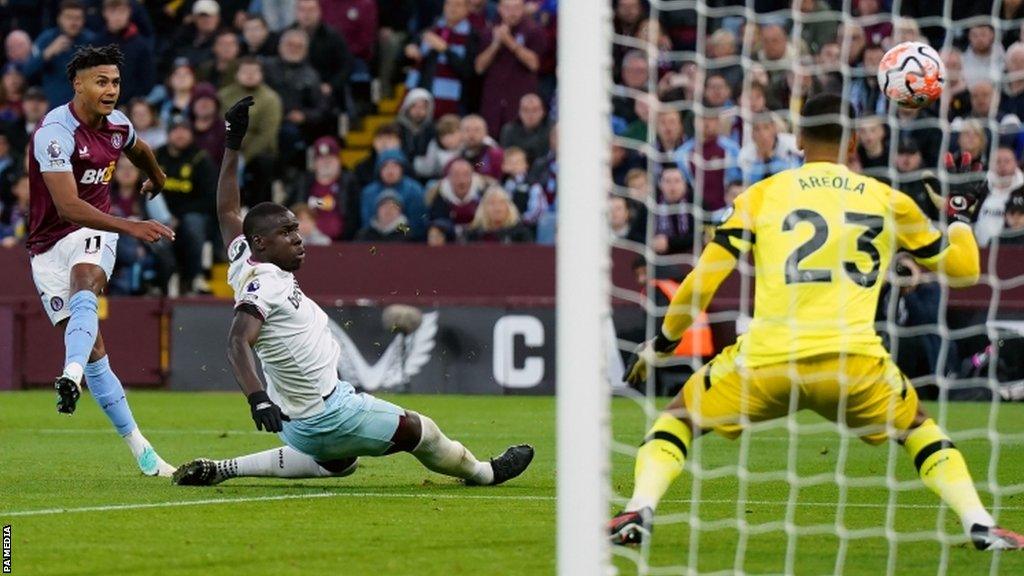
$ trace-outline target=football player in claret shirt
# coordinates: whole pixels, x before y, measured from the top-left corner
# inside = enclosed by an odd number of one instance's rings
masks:
[[[84,378],[92,394],[130,448],[143,474],[168,476],[175,471],[160,458],[140,432],[127,403],[121,382],[111,369],[98,324],[98,296],[104,292],[115,263],[116,246],[119,234],[126,234],[150,243],[175,236],[169,228],[155,221],[134,221],[112,216],[110,184],[118,158],[123,153],[149,177],[141,191],[153,195],[159,193],[165,178],[150,148],[138,137],[126,116],[114,108],[120,94],[122,54],[116,46],[79,48],[66,68],[75,93],[73,100],[50,111],[42,118],[29,144],[30,207],[27,246],[31,256],[32,276],[50,321],[65,332],[65,367],[55,382],[58,413],[74,413]]]
[[[879,291],[894,253],[904,250],[921,265],[944,275],[952,287],[972,286],[979,278],[979,252],[971,227],[984,187],[984,176],[965,154],[959,168],[975,172],[953,175],[947,211],[951,223],[944,234],[935,228],[910,197],[874,179],[854,173],[838,162],[854,153],[857,139],[851,134],[843,151],[842,99],[833,93],[811,97],[803,106],[798,146],[805,152],[805,164],[760,181],[743,192],[671,302],[657,336],[639,347],[627,369],[627,379],[635,385],[645,381],[649,368],[672,353],[683,334],[737,264],[743,253],[753,252],[756,281],[754,317],[748,332],[690,377],[651,428],[637,454],[633,493],[623,512],[609,521],[609,536],[615,544],[638,544],[650,534],[654,509],[681,470],[693,440],[709,430],[735,440],[747,424],[788,416],[791,406],[814,411],[845,426],[870,445],[893,439],[905,447],[923,482],[957,513],[969,538],[979,550],[1024,548],[1024,537],[997,526],[978,496],[964,459],[945,432],[925,412],[912,385],[891,359],[873,326]]]

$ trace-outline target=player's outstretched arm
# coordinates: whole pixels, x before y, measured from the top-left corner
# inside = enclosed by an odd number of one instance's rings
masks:
[[[248,127],[249,109],[254,103],[253,97],[247,96],[234,104],[225,114],[226,133],[225,152],[218,181],[217,196],[217,210],[219,223],[224,245],[228,246],[238,236],[243,233],[240,198],[240,191],[238,183],[238,165],[239,151]]]
[[[237,309],[229,333],[228,356],[235,378],[249,402],[253,419],[258,429],[276,433],[282,430],[282,421],[290,420],[269,398],[257,373],[252,347],[258,338],[261,329],[264,323],[260,312],[254,305],[242,303]]]
[[[154,242],[163,238],[174,240],[174,232],[166,226],[153,220],[136,221],[115,217],[96,208],[79,197],[73,172],[42,172],[43,180],[53,200],[58,213],[62,219],[84,227],[130,235],[146,242]]]
[[[124,151],[125,156],[147,176],[147,180],[143,183],[140,193],[146,195],[148,199],[152,199],[161,192],[166,180],[166,175],[160,167],[151,148],[140,138],[136,137],[134,146]]]

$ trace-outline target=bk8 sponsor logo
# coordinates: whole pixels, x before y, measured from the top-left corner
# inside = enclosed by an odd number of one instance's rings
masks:
[[[80,180],[80,183],[85,184],[108,184],[113,176],[115,167],[115,161],[111,161],[105,168],[88,169],[84,171]]]

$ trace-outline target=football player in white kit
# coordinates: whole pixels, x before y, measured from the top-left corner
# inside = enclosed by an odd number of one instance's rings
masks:
[[[382,456],[408,451],[430,470],[458,478],[475,485],[497,485],[523,473],[535,454],[530,445],[515,445],[488,462],[480,462],[460,443],[446,437],[432,419],[363,393],[357,393],[349,383],[338,380],[336,369],[340,348],[330,333],[326,312],[302,293],[292,273],[303,264],[304,250],[295,215],[282,206],[268,202],[257,205],[242,220],[237,175],[239,149],[248,126],[248,110],[254,98],[247,96],[232,106],[225,115],[227,127],[226,148],[218,185],[218,216],[230,262],[228,280],[235,293],[235,314],[230,331],[228,355],[236,379],[247,397],[257,429],[278,433],[286,446],[228,460],[197,459],[180,466],[172,479],[179,485],[212,485],[237,476],[316,477],[349,475],[355,470],[358,456]],[[265,390],[257,373],[253,350],[260,357],[267,385]]]

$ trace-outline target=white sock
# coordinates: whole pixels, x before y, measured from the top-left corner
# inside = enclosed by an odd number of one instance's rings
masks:
[[[82,365],[76,362],[71,362],[66,365],[63,371],[62,376],[66,377],[72,380],[80,386],[84,375],[84,369]]]
[[[492,467],[489,462],[479,462],[472,453],[459,442],[451,440],[444,435],[433,420],[424,415],[420,414],[422,434],[419,444],[411,453],[426,467],[435,472],[468,480],[481,485],[491,484],[494,479]]]
[[[135,458],[139,458],[147,447],[151,446],[147,439],[143,436],[137,427],[130,432],[122,436],[128,445]]]
[[[340,473],[336,474],[320,466],[312,457],[302,453],[288,446],[285,446],[226,460],[216,461],[218,473],[222,478],[230,478],[240,476],[258,477],[311,478],[349,475],[355,471],[355,464]]]
[[[960,518],[965,531],[969,535],[972,526],[976,524],[983,526],[990,527],[995,525],[995,522],[991,515],[983,508],[979,508],[977,509],[968,511]]]

